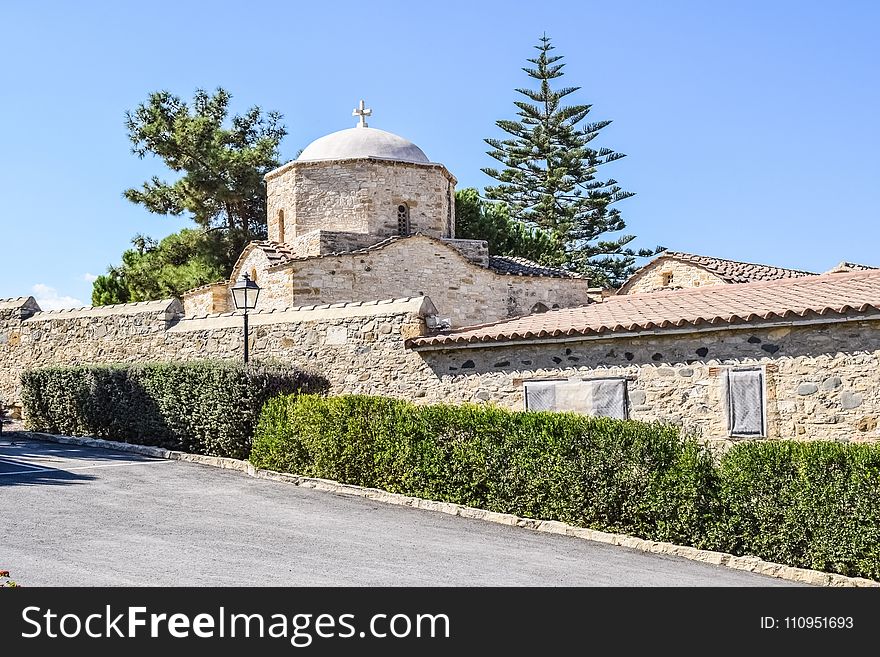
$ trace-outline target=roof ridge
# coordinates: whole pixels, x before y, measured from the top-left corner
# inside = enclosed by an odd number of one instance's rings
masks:
[[[875,276],[880,277],[880,269],[875,270],[865,270],[816,274],[801,277],[733,283],[667,290],[620,295],[613,296],[614,302],[618,303],[627,299],[640,298],[652,298],[689,295],[694,296],[731,293],[746,286],[755,287],[769,287],[805,284],[816,279],[832,279],[839,280],[843,277],[851,277],[858,278]]]
[[[746,265],[796,272],[806,274],[817,274],[817,272],[812,272],[807,270],[797,269],[768,264],[715,256],[711,256],[686,252],[674,251],[665,251],[658,254],[658,257],[676,257],[681,256],[707,259]]]
[[[838,317],[858,319],[859,315],[874,319],[880,316],[880,270],[869,270],[736,284],[711,286],[674,291],[621,296],[612,301],[508,319],[483,325],[464,327],[441,334],[414,338],[407,341],[408,346],[424,346],[506,342],[517,340],[579,336],[600,336],[677,328],[685,331],[709,328],[722,329],[757,322],[822,318],[833,321]]]

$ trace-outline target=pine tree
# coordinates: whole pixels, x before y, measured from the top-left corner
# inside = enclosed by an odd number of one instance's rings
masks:
[[[551,81],[563,76],[562,56],[551,54],[554,48],[545,34],[537,45],[538,57],[526,60],[534,66],[522,68],[527,75],[540,83],[538,89],[515,89],[527,99],[515,101],[518,120],[499,120],[495,124],[512,137],[484,140],[494,149],[487,153],[503,164],[504,169],[484,168],[485,173],[500,183],[486,188],[486,198],[505,202],[511,210],[511,218],[549,232],[554,242],[554,264],[590,275],[592,283],[618,286],[634,269],[635,256],[651,256],[658,251],[644,250],[635,251],[628,246],[636,236],[602,237],[625,229],[625,223],[618,209],[612,205],[634,194],[621,189],[615,179],[597,179],[597,168],[620,159],[625,155],[604,147],[593,148],[590,144],[611,121],[583,123],[591,110],[591,105],[562,105],[563,99],[578,91],[580,87],[551,88]]]
[[[230,265],[250,240],[266,238],[266,196],[263,175],[280,165],[278,147],[286,132],[278,112],[264,112],[257,106],[250,108],[245,114],[229,117],[230,93],[220,87],[212,95],[200,89],[196,90],[191,107],[178,97],[166,91],[153,92],[146,102],[126,114],[126,125],[133,153],[142,158],[149,154],[160,158],[169,169],[181,177],[170,183],[155,176],[138,187],[123,192],[126,198],[154,213],[177,216],[188,214],[194,222],[204,230],[225,229],[232,249],[229,254]]]

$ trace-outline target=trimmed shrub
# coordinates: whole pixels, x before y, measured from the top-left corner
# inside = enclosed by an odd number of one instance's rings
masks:
[[[48,367],[22,373],[22,398],[27,428],[36,431],[68,435],[84,435],[217,456],[247,458],[260,409],[269,397],[303,390],[316,391],[325,387],[322,379],[288,367],[251,365],[222,361],[181,362],[116,366]]]
[[[338,481],[525,516],[558,520],[608,531],[632,533],[655,540],[700,543],[710,521],[714,471],[710,454],[692,439],[682,439],[676,429],[667,426],[563,413],[514,412],[492,407],[465,405],[418,406],[393,399],[363,396],[324,397],[303,395],[274,398],[265,405],[254,440],[250,460],[257,467]]]
[[[322,397],[306,395],[274,398],[267,403],[259,421],[250,458],[256,467],[322,478],[539,519],[564,521],[572,524],[739,554],[752,554],[768,561],[880,580],[880,446],[819,442],[753,441],[736,444],[716,462],[709,450],[670,426],[588,417],[569,413],[515,412],[484,406],[417,406],[398,400],[364,396]]]
[[[721,460],[719,498],[721,508],[713,540],[721,549],[738,554],[753,554],[765,560],[848,575],[880,579],[880,446],[821,442],[755,441],[734,446]]]

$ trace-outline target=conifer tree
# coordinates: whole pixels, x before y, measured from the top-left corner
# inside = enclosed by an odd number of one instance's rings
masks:
[[[513,219],[549,232],[554,242],[554,264],[589,275],[594,283],[617,286],[634,270],[635,256],[651,256],[658,251],[644,250],[635,251],[627,245],[635,239],[635,235],[607,236],[626,228],[619,209],[612,205],[634,194],[621,189],[616,180],[597,178],[598,167],[621,159],[624,155],[606,147],[592,147],[592,142],[611,121],[585,122],[592,105],[564,105],[563,100],[578,91],[580,87],[551,88],[551,82],[563,76],[562,56],[552,54],[551,39],[544,35],[537,46],[538,57],[526,60],[533,66],[523,68],[524,72],[539,84],[537,89],[516,89],[525,99],[515,101],[518,120],[498,120],[495,124],[510,136],[504,139],[489,138],[485,140],[493,149],[487,153],[505,166],[501,169],[485,168],[483,172],[498,181],[498,185],[486,187],[486,198],[507,203]]]
[[[554,244],[548,232],[510,219],[508,207],[503,203],[486,201],[480,198],[477,189],[467,188],[455,192],[456,238],[487,240],[490,255],[516,256],[539,262],[553,262]]]

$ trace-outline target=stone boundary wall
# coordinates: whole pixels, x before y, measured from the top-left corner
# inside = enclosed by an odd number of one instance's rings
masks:
[[[256,468],[250,462],[236,459],[199,455],[153,447],[97,439],[60,436],[49,434],[24,432],[35,439],[58,443],[107,449],[237,471],[255,478],[269,480],[336,494],[355,496],[382,503],[416,508],[541,532],[568,536],[579,539],[620,546],[649,553],[662,554],[760,574],[815,586],[838,587],[880,587],[879,581],[796,567],[765,561],[751,555],[739,556],[670,543],[646,540],[623,534],[610,533],[572,525],[562,522],[535,519],[497,512],[446,502],[441,502],[389,492],[381,489],[363,487],[330,480],[294,475]]]
[[[810,440],[819,439],[872,442],[880,439],[880,320],[819,322],[807,325],[743,326],[686,333],[660,329],[654,333],[599,339],[548,339],[542,343],[524,341],[493,347],[477,344],[470,348],[419,350],[434,375],[425,381],[422,393],[427,401],[463,402],[476,400],[495,403],[511,409],[524,409],[524,380],[617,377],[627,379],[630,415],[634,420],[670,422],[706,441],[728,443],[736,439],[728,437],[723,382],[724,368],[740,366],[765,366],[767,438]]]
[[[492,403],[515,410],[524,409],[524,381],[539,379],[626,377],[631,419],[670,422],[706,442],[731,443],[726,426],[723,374],[726,367],[760,365],[766,369],[767,438],[872,442],[880,439],[880,319],[845,321],[818,319],[811,323],[762,326],[758,324],[688,332],[660,330],[653,333],[600,339],[574,338],[450,349],[406,349],[404,340],[426,334],[438,313],[428,297],[422,296],[398,300],[331,304],[251,313],[250,348],[254,360],[276,359],[325,376],[332,394],[374,394],[427,403]],[[162,301],[66,311],[36,312],[31,298],[0,302],[0,397],[7,405],[20,403],[19,375],[24,369],[50,365],[150,362],[243,357],[242,316],[232,313],[182,317],[180,302]]]
[[[16,308],[0,310],[0,399],[8,406],[21,405],[20,373],[25,369],[54,365],[109,364],[210,359],[240,359],[243,355],[243,322],[240,313],[226,313],[184,318],[179,301],[162,301],[63,311],[37,312],[21,319]],[[250,356],[255,360],[273,359],[291,363],[326,378],[334,394],[349,392],[357,381],[375,393],[403,396],[408,386],[399,383],[403,362],[419,358],[404,348],[405,339],[424,334],[427,319],[436,313],[432,303],[423,297],[392,300],[327,305],[250,313]]]

